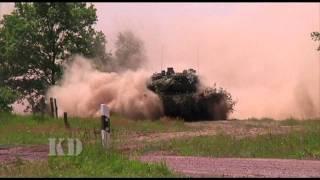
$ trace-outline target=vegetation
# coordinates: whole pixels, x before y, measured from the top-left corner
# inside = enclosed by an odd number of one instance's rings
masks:
[[[176,175],[171,173],[165,165],[161,163],[159,164],[148,164],[142,163],[136,160],[131,160],[117,152],[111,150],[107,152],[101,148],[100,144],[95,144],[97,145],[85,146],[82,152],[79,156],[70,157],[66,156],[60,157],[49,157],[48,161],[32,162],[23,162],[19,161],[12,165],[6,166],[0,166],[0,176],[21,177],[171,177]]]
[[[312,32],[311,35],[312,39],[315,41],[320,41],[320,32]],[[317,50],[320,51],[320,44]]]
[[[117,38],[115,55],[112,68],[117,71],[122,71],[130,69],[132,70],[136,70],[141,67],[142,64],[145,63],[146,59],[146,55],[144,53],[144,48],[143,43],[133,32],[129,31],[125,31],[119,33]]]
[[[0,165],[0,176],[8,176],[13,177],[17,176],[40,177],[133,177],[169,177],[176,176],[163,164],[147,164],[134,160],[130,160],[128,156],[118,151],[116,147],[106,151],[102,150],[99,137],[93,136],[93,128],[100,129],[100,118],[70,118],[69,121],[74,132],[72,134],[64,128],[64,124],[62,119],[54,119],[49,117],[36,115],[24,116],[14,115],[7,113],[0,113],[0,132],[1,130],[0,142],[1,146],[25,146],[33,144],[48,144],[48,138],[73,137],[79,138],[83,144],[83,150],[79,156],[49,157],[48,161],[32,162],[19,161],[10,165]],[[128,120],[116,115],[112,117],[112,138],[116,140],[120,137],[133,133],[159,131],[166,131],[183,129],[183,125],[182,121],[172,121],[171,128],[166,128],[169,122],[165,120],[155,122],[149,121],[141,121],[141,126],[134,121]]]
[[[10,14],[4,16],[0,23],[0,87],[5,87],[13,89],[19,93],[19,96],[11,96],[1,97],[0,101],[0,111],[8,111],[12,100],[26,104],[26,111],[38,112],[42,111],[43,107],[41,101],[50,86],[56,85],[62,77],[65,65],[69,64],[73,60],[75,55],[81,55],[92,60],[98,70],[112,72],[117,72],[129,69],[135,70],[142,65],[145,60],[145,56],[143,47],[143,43],[133,32],[129,31],[120,32],[116,42],[116,48],[114,58],[111,53],[106,51],[106,38],[102,31],[98,31],[94,29],[97,19],[96,10],[94,6],[87,3],[20,3],[15,3],[15,10]],[[1,90],[1,94],[5,90]]]
[[[180,176],[169,171],[167,167],[163,164],[147,164],[131,159],[145,153],[157,151],[167,151],[179,155],[205,156],[220,157],[273,158],[316,159],[320,159],[320,120],[301,120],[289,119],[278,121],[268,118],[259,119],[253,118],[245,120],[229,120],[230,126],[233,122],[235,128],[246,128],[249,130],[253,128],[267,128],[285,126],[291,128],[290,132],[280,134],[272,133],[271,128],[269,133],[265,134],[239,138],[234,134],[227,134],[227,132],[221,131],[216,135],[206,135],[191,137],[183,137],[169,138],[165,140],[156,140],[145,142],[136,148],[125,150],[120,147],[127,144],[127,139],[134,141],[134,136],[139,137],[139,135],[145,136],[162,133],[187,132],[201,131],[202,129],[196,126],[189,126],[181,120],[173,120],[168,118],[164,118],[157,121],[143,120],[145,121],[137,121],[126,119],[119,115],[114,114],[111,118],[112,148],[106,152],[101,149],[99,136],[100,118],[69,118],[72,129],[71,131],[66,130],[62,119],[53,119],[49,117],[36,115],[24,116],[14,115],[7,113],[0,113],[0,142],[1,146],[24,146],[32,144],[48,144],[48,138],[71,137],[79,138],[83,144],[84,150],[79,156],[53,157],[49,157],[48,161],[32,162],[19,161],[10,165],[0,165],[0,176],[72,177],[157,177]],[[92,129],[98,130],[98,135],[96,138]],[[128,150],[131,153],[124,153]]]
[[[184,119],[187,121],[216,120],[226,120],[231,112],[232,114],[235,103],[232,99],[231,94],[222,88],[212,87],[201,87],[199,77],[194,73],[196,73],[194,69],[185,70],[181,73],[175,73],[173,68],[168,68],[167,72],[163,71],[160,73],[155,73],[151,78],[147,85],[148,89],[156,93],[160,98],[162,102],[164,109],[164,115],[172,117],[179,117]]]
[[[289,119],[272,123],[278,123],[278,126],[297,126],[301,127],[301,130],[291,130],[290,132],[283,134],[274,134],[270,133],[261,135],[257,135],[253,137],[248,137],[238,138],[233,135],[228,135],[222,132],[220,134],[212,136],[201,136],[189,138],[177,139],[170,141],[157,142],[152,144],[150,144],[140,151],[140,153],[144,153],[152,151],[169,151],[179,155],[203,156],[222,157],[232,157],[255,158],[274,158],[309,159],[320,159],[320,120],[299,120]]]
[[[93,5],[87,6],[86,3],[62,3],[15,3],[15,10],[9,15],[5,15],[3,19],[0,23],[0,74],[2,79],[1,86],[9,87],[18,91],[21,95],[19,100],[26,99],[29,103],[28,108],[35,112],[41,96],[42,98],[49,86],[55,85],[62,75],[63,71],[63,66],[75,54],[79,54],[92,58],[97,57],[106,58],[105,47],[105,38],[102,32],[95,31],[93,27],[97,20],[96,11]]]
[[[63,119],[54,119],[50,117],[37,115],[22,116],[5,113],[0,113],[0,129],[1,133],[0,140],[0,144],[9,144],[13,145],[30,144],[47,144],[50,137],[69,137],[70,135],[69,131],[65,129]],[[185,126],[182,120],[172,120],[164,118],[157,121],[143,120],[139,121],[135,121],[123,118],[122,116],[117,115],[113,115],[111,125],[113,138],[117,138],[127,136],[138,133],[144,133],[142,134],[161,132],[172,132],[189,130],[190,128]],[[73,129],[78,129],[77,135],[76,137],[88,139],[89,138],[94,138],[93,129],[99,130],[100,126],[101,126],[99,118],[68,118],[69,123]],[[85,133],[91,133],[90,135],[86,135]]]
[[[7,87],[0,87],[0,112],[8,112],[12,111],[12,105],[15,101],[18,95],[17,92]]]

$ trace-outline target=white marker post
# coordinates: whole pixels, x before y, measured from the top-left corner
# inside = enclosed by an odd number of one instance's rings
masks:
[[[108,108],[105,104],[101,104],[101,129],[102,145],[106,150],[109,146],[110,142],[110,113]]]

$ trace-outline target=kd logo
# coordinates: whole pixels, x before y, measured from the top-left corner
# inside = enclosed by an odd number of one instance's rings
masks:
[[[66,140],[63,138],[59,138],[59,140],[57,144],[56,143],[56,138],[49,138],[49,156],[63,156],[65,155],[63,150],[62,143]],[[82,144],[80,140],[78,139],[68,138],[68,156],[75,156],[79,155],[82,151]]]

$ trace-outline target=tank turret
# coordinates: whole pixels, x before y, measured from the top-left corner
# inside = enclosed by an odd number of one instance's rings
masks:
[[[233,111],[233,107],[235,103],[233,102],[230,94],[221,88],[219,90],[215,87],[200,87],[199,79],[194,69],[183,70],[182,73],[177,72],[176,73],[172,67],[168,68],[166,73],[163,69],[162,73],[154,73],[150,80],[147,84],[147,88],[156,93],[160,98],[163,104],[165,116],[178,117],[185,119],[187,121],[210,120],[222,120],[227,119],[228,115]]]

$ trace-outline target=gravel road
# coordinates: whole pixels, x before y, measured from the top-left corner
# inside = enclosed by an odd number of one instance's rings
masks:
[[[214,158],[202,157],[180,156],[147,155],[140,157],[140,161],[149,162],[158,162],[163,161],[174,171],[181,174],[192,177],[320,177],[320,161],[312,160],[300,160],[276,159],[234,158]]]

